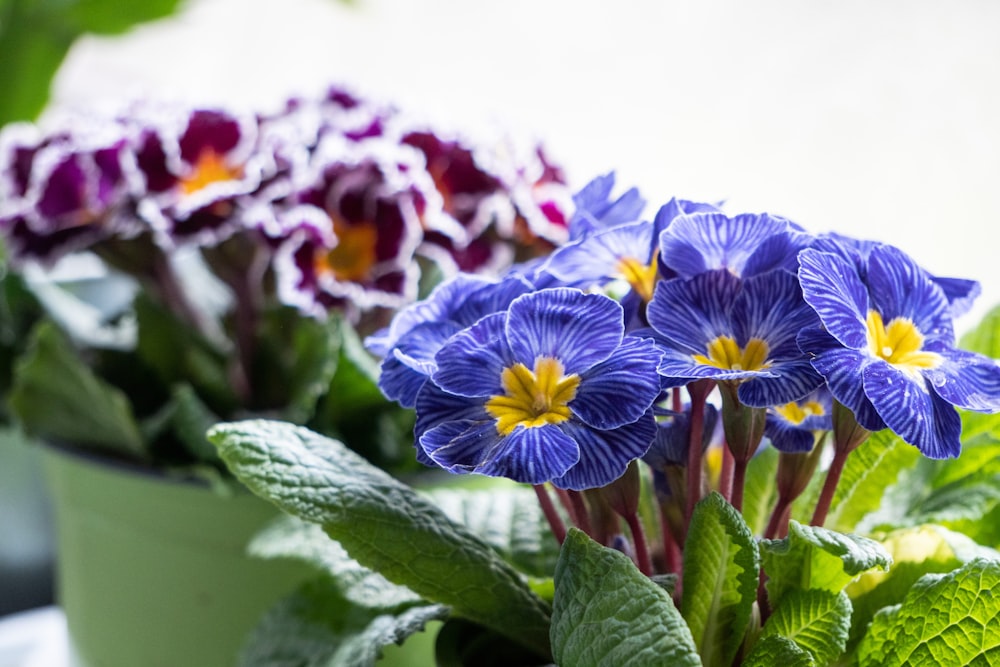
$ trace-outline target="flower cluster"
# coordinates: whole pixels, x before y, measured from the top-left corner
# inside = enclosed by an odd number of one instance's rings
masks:
[[[232,414],[233,404],[256,410],[281,408],[289,396],[273,388],[284,380],[259,358],[265,348],[284,344],[266,322],[268,310],[285,309],[293,320],[343,318],[363,332],[374,331],[396,309],[414,301],[422,288],[458,271],[494,274],[513,263],[544,253],[568,238],[567,217],[572,205],[561,170],[548,160],[539,145],[519,143],[504,135],[483,137],[444,131],[393,108],[336,87],[317,97],[289,99],[278,111],[262,112],[146,101],[130,103],[110,113],[54,117],[47,125],[12,124],[0,134],[0,232],[12,267],[52,269],[69,256],[98,257],[113,276],[127,281],[178,320],[185,335],[213,341],[208,357],[222,355],[231,361],[221,384],[231,384],[237,396],[209,402],[216,415]],[[121,311],[106,314],[109,321],[128,315]]]
[[[813,234],[791,220],[768,214],[729,215],[713,204],[671,199],[650,219],[643,217],[644,201],[635,189],[615,198],[613,173],[595,180],[575,196],[568,241],[541,261],[516,266],[496,281],[459,276],[441,285],[425,300],[402,310],[388,327],[369,339],[369,349],[383,356],[381,386],[387,396],[416,411],[415,444],[419,461],[455,472],[499,476],[534,485],[549,483],[562,493],[629,485],[631,462],[641,458],[655,469],[661,498],[687,496],[687,515],[711,482],[739,509],[747,463],[765,442],[789,457],[808,455],[813,474],[824,434],[831,431],[834,459],[846,457],[870,432],[888,428],[932,459],[959,455],[960,420],[956,408],[985,412],[1000,411],[1000,367],[993,359],[957,349],[952,321],[979,292],[976,282],[932,276],[896,247],[832,234]],[[722,453],[712,481],[702,479],[704,447]],[[782,502],[789,503],[805,484],[789,478]],[[711,444],[717,403],[724,447]],[[686,467],[685,480],[670,471]]]

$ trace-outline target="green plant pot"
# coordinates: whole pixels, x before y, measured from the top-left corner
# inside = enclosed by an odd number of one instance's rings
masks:
[[[277,509],[240,488],[225,496],[206,485],[176,480],[151,472],[52,447],[45,447],[43,459],[53,504],[57,541],[57,597],[65,612],[75,664],[79,667],[226,667],[234,664],[239,648],[265,609],[312,574],[309,568],[296,562],[259,560],[246,555],[245,548],[254,534],[277,515]]]

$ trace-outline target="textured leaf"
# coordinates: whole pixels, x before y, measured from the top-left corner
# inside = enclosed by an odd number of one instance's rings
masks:
[[[789,591],[819,589],[838,594],[852,580],[860,574],[877,567],[887,571],[893,560],[880,544],[871,539],[855,535],[839,533],[819,527],[804,526],[792,520],[787,538],[776,540],[762,540],[760,546],[764,570],[768,577],[767,590],[772,609],[779,608],[783,598]]]
[[[690,629],[703,663],[707,667],[716,665],[728,667],[739,649],[748,626],[759,580],[759,555],[756,542],[739,513],[718,494],[713,492],[697,504],[691,521],[684,551],[681,612]]]
[[[9,402],[13,412],[27,433],[40,438],[72,443],[97,449],[114,451],[132,458],[145,458],[147,454],[127,397],[119,390],[94,374],[78,356],[70,343],[54,324],[43,321],[34,329],[28,351],[18,362]]]
[[[691,634],[671,599],[662,588],[640,573],[629,558],[620,552],[599,545],[577,529],[571,529],[564,543],[555,574],[556,586],[551,637],[553,654],[558,664],[576,667],[594,667],[608,665],[619,667],[644,667],[648,665],[662,665],[700,667],[701,663]]]
[[[427,491],[427,495],[451,520],[463,525],[485,541],[507,560],[527,574],[538,577],[550,577],[558,559],[560,549],[540,508],[535,493],[521,485],[505,485],[487,489],[440,488]]]
[[[790,590],[781,600],[763,627],[761,637],[780,636],[793,640],[798,646],[809,652],[818,665],[826,665],[844,653],[850,627],[852,609],[850,601],[845,593],[814,589],[810,590]]]
[[[248,548],[249,554],[261,558],[286,558],[300,560],[312,565],[330,577],[330,586],[335,587],[340,597],[359,607],[388,611],[405,608],[421,602],[420,596],[404,586],[392,583],[379,574],[361,565],[349,556],[342,546],[328,535],[319,524],[304,521],[293,516],[283,515],[255,536]]]
[[[337,585],[322,579],[308,583],[270,609],[261,620],[242,649],[238,663],[239,667],[370,667],[376,663],[384,647],[401,642],[411,635],[424,629],[427,622],[443,620],[447,615],[447,608],[439,605],[412,606],[394,613],[358,608],[339,596]]]
[[[859,648],[858,655],[860,667],[915,667],[927,665],[961,665],[965,667],[987,667],[1000,663],[1000,581],[1000,561],[974,560],[951,573],[925,575],[914,584],[901,604],[883,610],[876,614]]]
[[[777,499],[777,487],[775,480],[778,464],[779,452],[773,447],[764,447],[750,461],[747,468],[742,511],[743,516],[752,533],[756,535],[763,535],[765,531]]]
[[[761,638],[755,645],[745,660],[741,663],[741,667],[773,667],[777,666],[786,667],[813,667],[817,664],[810,653],[802,648],[792,640],[778,635],[774,635]]]
[[[878,538],[893,560],[892,567],[888,572],[872,571],[863,574],[846,588],[846,592],[851,599],[853,608],[850,636],[848,642],[848,652],[854,649],[874,616],[880,609],[900,603],[914,583],[923,575],[933,573],[947,573],[977,558],[1000,560],[1000,552],[980,546],[966,536],[935,525],[929,525],[896,530]]]
[[[406,586],[427,600],[452,606],[454,612],[495,630],[544,654],[548,651],[549,610],[546,604],[530,591],[517,571],[500,558],[487,544],[447,518],[436,506],[336,441],[291,424],[266,421],[247,421],[216,426],[209,435],[229,469],[251,490],[282,508],[286,512],[319,524],[359,562],[397,584]]]

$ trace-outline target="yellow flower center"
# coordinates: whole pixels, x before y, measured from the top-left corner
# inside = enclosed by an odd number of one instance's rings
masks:
[[[657,255],[655,253],[652,259],[647,265],[635,258],[622,258],[619,262],[617,268],[621,275],[644,301],[648,303],[652,298],[658,273]]]
[[[712,366],[722,369],[740,371],[756,371],[768,368],[770,364],[767,360],[769,352],[769,346],[767,342],[758,338],[751,338],[745,347],[741,348],[733,337],[724,335],[716,338],[707,344],[707,355],[696,354],[692,356],[698,363]]]
[[[334,232],[337,238],[337,244],[333,249],[317,258],[316,269],[318,273],[332,275],[337,281],[362,282],[370,276],[372,266],[376,263],[376,246],[378,234],[374,225],[370,224],[349,225],[339,220],[334,222]]]
[[[189,195],[202,189],[214,183],[235,180],[242,177],[243,171],[241,167],[228,165],[222,156],[212,149],[206,149],[200,153],[197,161],[190,172],[180,180],[180,187],[183,194]]]
[[[808,416],[824,415],[824,410],[822,405],[815,401],[809,401],[803,404],[796,402],[791,402],[774,408],[777,413],[787,421],[796,425],[801,424]]]
[[[874,310],[870,310],[867,317],[867,335],[869,351],[873,355],[886,361],[898,369],[913,375],[917,374],[919,370],[935,368],[942,362],[941,356],[933,352],[922,351],[924,337],[909,318],[901,317],[894,318],[885,326],[881,315]]]
[[[503,370],[501,377],[504,394],[494,396],[485,403],[486,411],[496,419],[496,429],[500,435],[510,435],[519,424],[528,428],[551,424],[557,424],[570,418],[570,411],[567,404],[575,397],[580,378],[576,373],[565,377],[563,365],[556,359],[549,357],[537,357],[533,371],[524,365],[519,363]]]

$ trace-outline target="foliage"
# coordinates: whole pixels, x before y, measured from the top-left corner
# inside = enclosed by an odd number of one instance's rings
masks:
[[[971,351],[946,340],[950,319],[977,290],[971,282],[931,277],[892,247],[829,236],[812,237],[781,219],[764,216],[725,217],[712,205],[670,201],[650,223],[639,222],[634,190],[613,201],[610,174],[577,193],[568,244],[497,281],[449,280],[367,341],[383,358],[378,386],[401,404],[415,408],[416,459],[459,475],[447,488],[414,490],[389,479],[335,441],[279,421],[244,421],[217,425],[209,434],[227,467],[255,491],[306,522],[280,525],[260,536],[254,548],[261,555],[305,558],[320,568],[329,600],[402,602],[386,625],[396,638],[419,631],[405,613],[444,604],[435,660],[441,665],[483,664],[646,665],[849,665],[990,664],[997,659],[997,643],[1000,488],[1000,371],[992,358],[999,333],[994,313],[963,340]],[[302,661],[348,649],[371,630],[328,631],[324,646],[294,614],[283,614],[281,631]],[[864,382],[870,365],[880,378],[924,388],[926,404]],[[607,481],[612,459],[642,437],[652,438],[646,454]],[[661,348],[661,394],[648,406],[648,340]],[[775,307],[774,298],[795,301],[794,262],[801,262],[806,303]],[[250,644],[264,646],[277,630],[264,622]],[[870,306],[865,342],[856,315]],[[538,506],[529,511],[531,494],[502,477],[533,487]],[[902,423],[901,410],[914,410],[918,427]],[[588,288],[586,304],[564,285]],[[649,437],[638,425],[651,416],[656,428]],[[756,337],[712,333],[730,327]],[[773,365],[766,350],[785,344]],[[293,597],[282,608],[298,609],[302,597]],[[910,281],[923,300],[907,298]],[[940,458],[958,446],[962,456]]]

